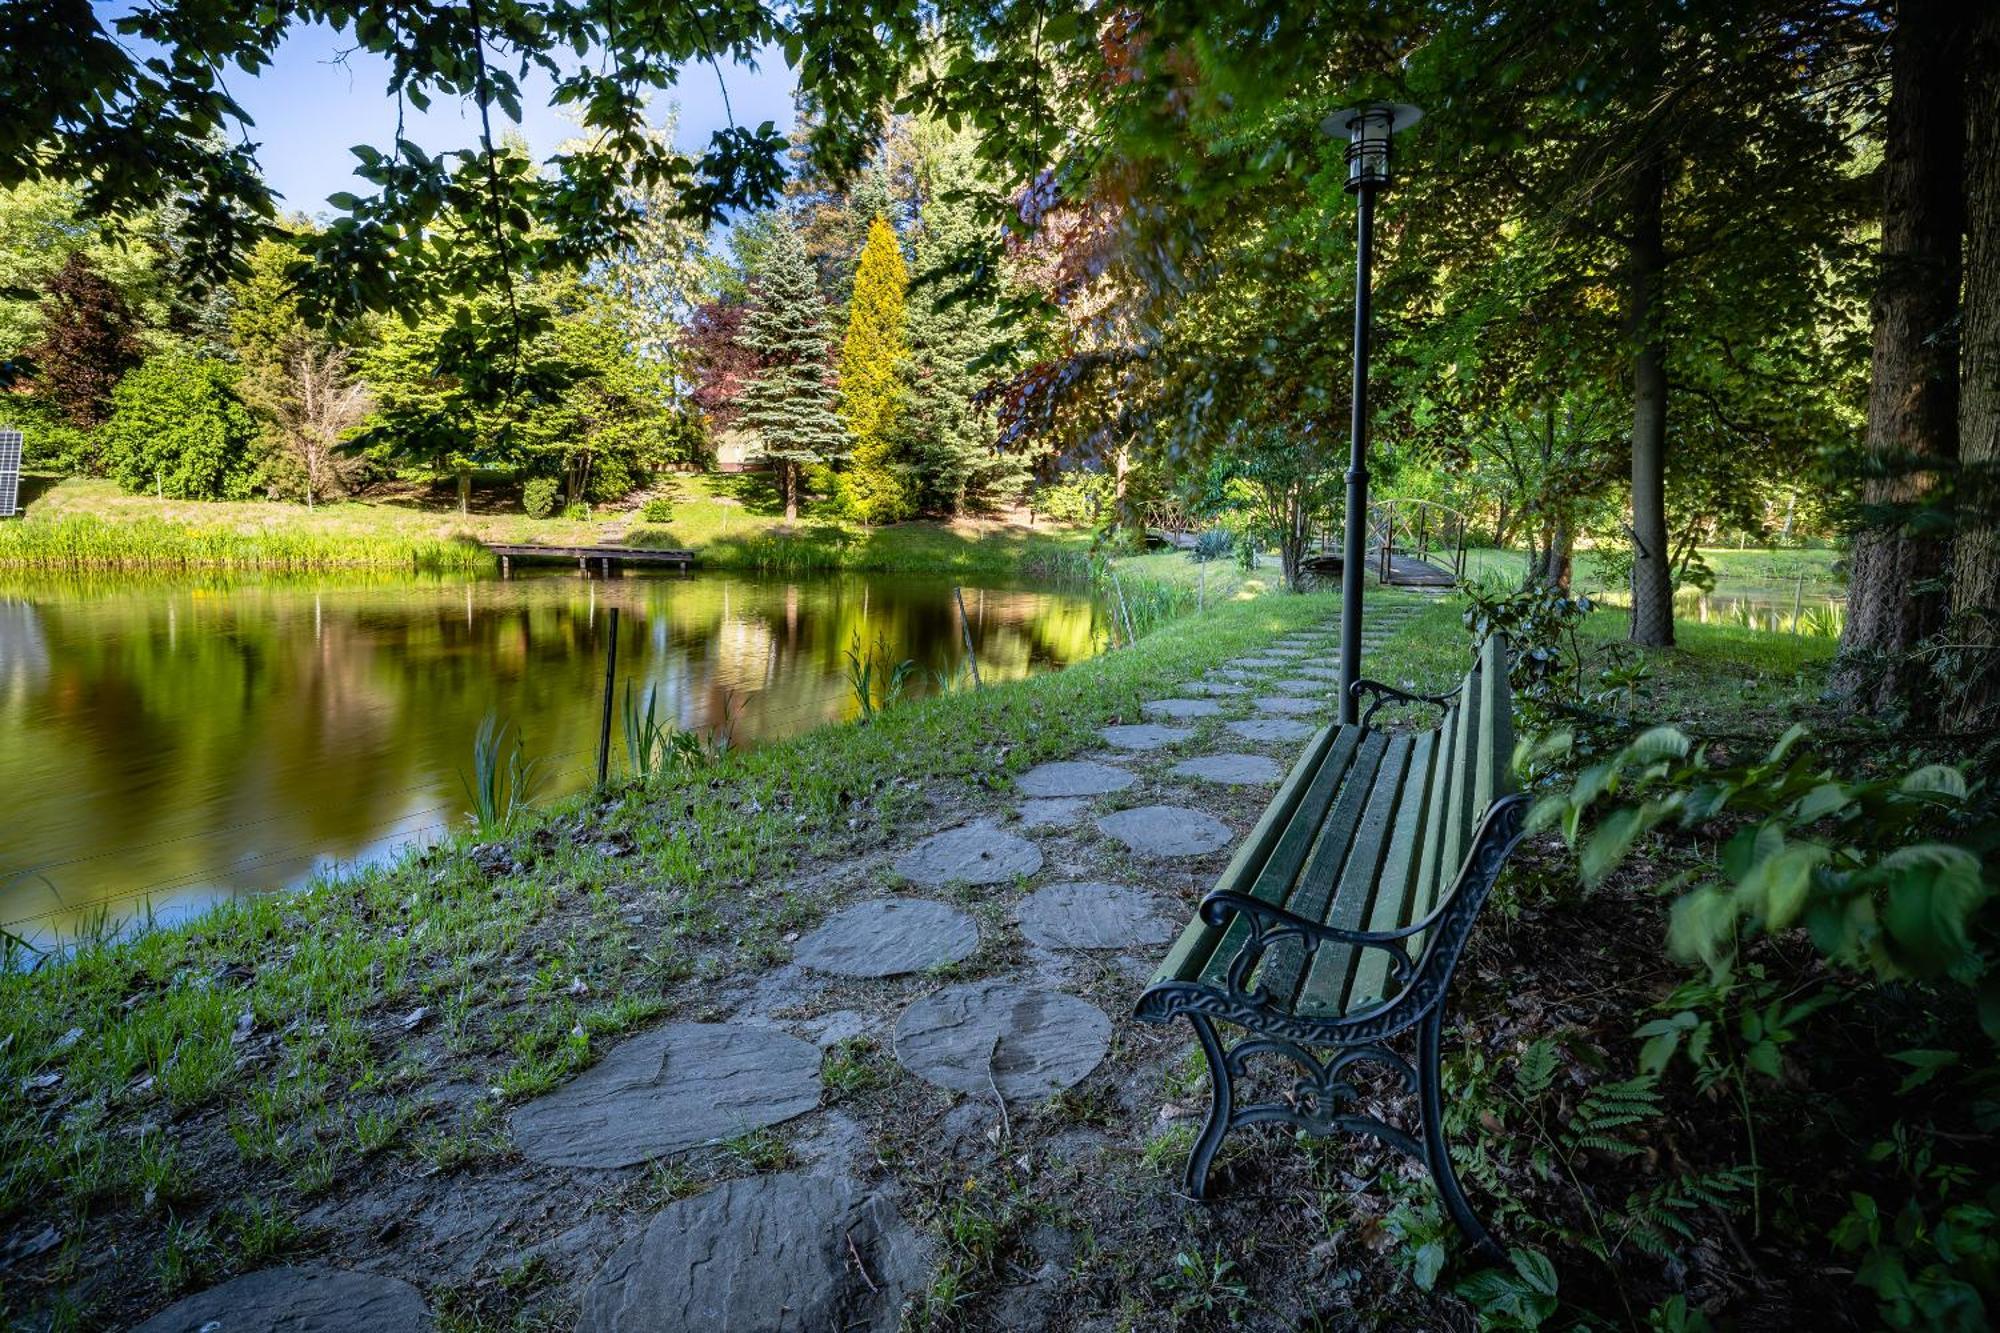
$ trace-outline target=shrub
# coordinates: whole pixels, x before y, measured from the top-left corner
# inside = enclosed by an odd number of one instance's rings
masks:
[[[564,509],[563,516],[566,520],[577,521],[585,521],[591,517],[591,507],[586,503],[578,501],[569,503]]]
[[[1234,534],[1224,528],[1211,528],[1200,533],[1189,553],[1197,563],[1204,563],[1228,556],[1235,542]]]
[[[1041,487],[1033,494],[1032,508],[1057,522],[1073,524],[1093,524],[1099,521],[1112,501],[1116,485],[1111,477],[1102,473],[1079,472],[1065,477],[1061,482]]]
[[[553,478],[535,477],[526,482],[523,491],[523,507],[526,514],[532,519],[546,519],[552,516],[556,510],[559,488],[557,483]]]
[[[626,459],[615,456],[600,456],[596,461],[587,483],[585,499],[598,502],[611,502],[619,500],[632,492],[637,484],[632,468]]]
[[[674,502],[672,498],[664,495],[655,495],[646,499],[640,510],[641,518],[648,523],[664,524],[672,521],[674,510]]]
[[[251,493],[255,470],[250,448],[259,436],[256,420],[234,392],[235,369],[218,360],[175,349],[155,356],[121,380],[112,395],[112,417],[99,433],[104,463],[123,488],[134,493],[158,492],[176,499],[242,499]]]

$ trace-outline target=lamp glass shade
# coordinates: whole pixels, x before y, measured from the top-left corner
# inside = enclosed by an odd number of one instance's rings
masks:
[[[1407,104],[1371,103],[1349,110],[1336,112],[1323,123],[1325,132],[1346,134],[1349,140],[1346,156],[1349,172],[1346,189],[1354,191],[1366,186],[1384,188],[1391,182],[1392,135],[1421,119],[1421,110]]]

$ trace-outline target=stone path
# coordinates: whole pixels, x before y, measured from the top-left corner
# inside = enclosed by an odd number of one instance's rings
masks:
[[[1188,728],[1179,728],[1155,724],[1124,724],[1102,727],[1100,734],[1108,744],[1116,748],[1139,752],[1150,751],[1181,743],[1192,738],[1195,732]]]
[[[1080,818],[1086,803],[1083,798],[1044,798],[1025,801],[1016,809],[1023,829],[1055,827],[1074,823]]]
[[[954,1091],[1009,1100],[1040,1100],[1081,1081],[1099,1064],[1108,1048],[1110,1021],[1093,1004],[1065,993],[992,980],[943,989],[911,1005],[895,1024],[894,1045],[897,1060],[923,1079]]]
[[[1226,753],[1193,758],[1175,765],[1170,771],[1173,775],[1228,785],[1250,785],[1275,784],[1282,776],[1282,767],[1267,756],[1237,753]]]
[[[1124,843],[1133,853],[1154,858],[1174,858],[1200,856],[1227,846],[1235,838],[1232,830],[1218,819],[1198,811],[1163,805],[1150,805],[1117,812],[1099,819],[1096,824],[1101,832]]]
[[[1142,711],[1145,715],[1181,720],[1214,716],[1222,712],[1222,705],[1210,699],[1168,698],[1142,703]]]
[[[1042,867],[1042,852],[1034,845],[983,820],[925,838],[895,862],[895,871],[906,879],[935,888],[954,883],[985,885],[1002,883],[1033,874]]]
[[[570,1083],[518,1109],[512,1118],[515,1141],[527,1159],[546,1165],[605,1169],[634,1165],[780,1123],[818,1107],[820,1053],[812,1044],[778,1031],[735,1024],[673,1023],[623,1042]]]
[[[1018,788],[1025,796],[1043,798],[1096,796],[1124,790],[1136,781],[1135,775],[1124,769],[1092,761],[1066,761],[1041,764],[1022,774],[1015,782]]]
[[[1229,731],[1243,739],[1262,742],[1292,742],[1305,740],[1317,729],[1310,723],[1287,718],[1273,718],[1240,719],[1226,724]]]
[[[1317,714],[1333,702],[1329,699],[1313,699],[1288,696],[1258,697],[1251,702],[1258,711],[1271,714],[1297,716]]]
[[[902,1302],[928,1284],[930,1262],[925,1248],[889,1202],[848,1180],[786,1173],[734,1180],[699,1195],[670,1204],[642,1232],[612,1253],[585,1292],[577,1333],[660,1333],[664,1331],[812,1333],[836,1329],[892,1333],[899,1325]]]
[[[1019,928],[1029,941],[1049,949],[1103,950],[1162,944],[1174,933],[1159,900],[1142,891],[1122,885],[1093,882],[1054,884],[1036,891],[1023,901],[1018,917]]]
[[[131,1333],[259,1333],[277,1329],[288,1333],[425,1333],[435,1326],[420,1292],[408,1283],[392,1277],[362,1274],[320,1267],[281,1267],[248,1274],[184,1299],[136,1327]]]
[[[796,961],[812,970],[851,977],[883,977],[925,970],[967,958],[979,947],[979,931],[972,917],[946,904],[920,899],[882,899],[858,904],[841,912],[798,942],[793,953]]]

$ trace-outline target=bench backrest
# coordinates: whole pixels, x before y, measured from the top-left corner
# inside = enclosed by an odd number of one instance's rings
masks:
[[[1505,641],[1489,637],[1436,730],[1424,734],[1391,736],[1346,725],[1318,732],[1217,883],[1216,889],[1246,893],[1309,918],[1345,929],[1398,930],[1428,917],[1456,882],[1486,808],[1511,789],[1512,726]],[[1351,1009],[1352,997],[1381,996],[1388,984],[1386,958],[1379,950],[1326,947],[1305,967],[1297,949],[1280,948],[1266,964],[1264,985],[1313,1001],[1313,1008]],[[1199,981],[1219,987],[1250,929],[1243,920],[1212,927],[1197,915],[1171,949],[1154,981]]]

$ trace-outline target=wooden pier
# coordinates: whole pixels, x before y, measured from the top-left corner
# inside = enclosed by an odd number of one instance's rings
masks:
[[[696,559],[691,550],[606,545],[576,546],[486,543],[487,549],[499,558],[503,577],[511,575],[512,563],[517,560],[576,560],[579,569],[587,573],[594,567],[602,574],[609,575],[614,565],[635,564],[673,565],[682,571],[689,569]]]

